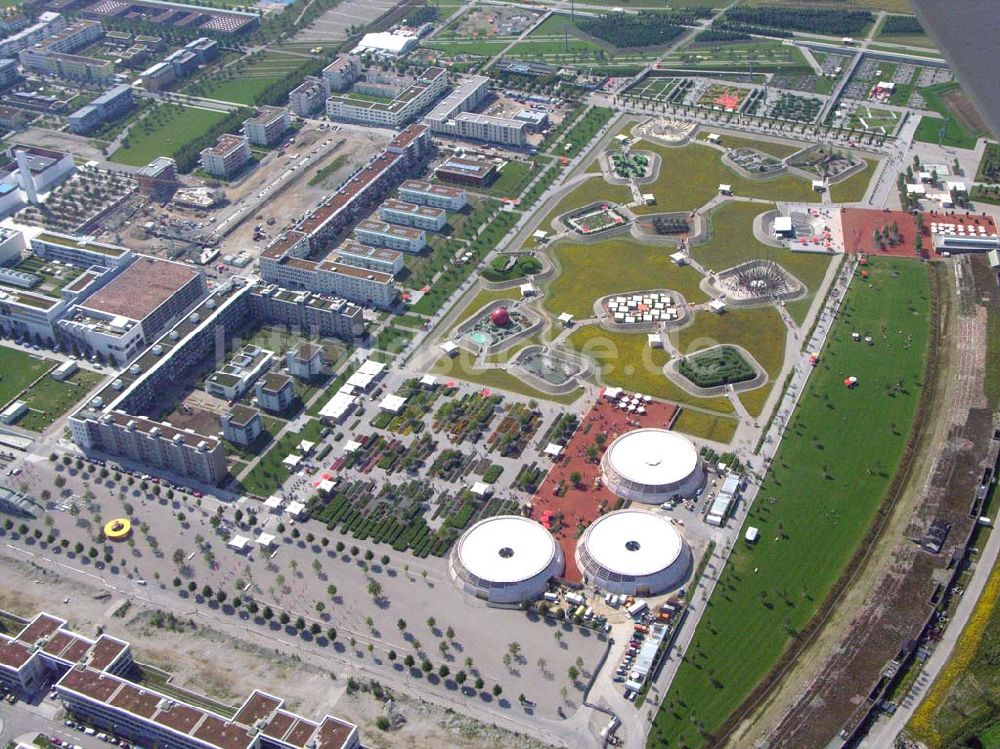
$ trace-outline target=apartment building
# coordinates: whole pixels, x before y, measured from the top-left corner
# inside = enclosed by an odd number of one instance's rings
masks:
[[[290,376],[274,372],[269,372],[258,380],[255,387],[255,393],[258,405],[263,409],[272,413],[281,413],[291,406],[296,397],[293,380]]]
[[[46,260],[55,260],[86,268],[93,266],[122,269],[130,265],[135,257],[133,251],[124,247],[51,231],[45,231],[28,240],[33,253]]]
[[[335,60],[323,69],[322,76],[327,85],[328,90],[340,92],[346,91],[361,77],[362,69],[360,58],[355,55],[338,55]]]
[[[257,440],[263,430],[263,421],[259,411],[241,404],[235,404],[230,411],[220,417],[223,436],[226,440],[242,446],[250,446]]]
[[[198,434],[189,429],[176,429],[169,424],[115,410],[91,417],[86,410],[71,417],[69,425],[74,441],[85,450],[97,450],[127,458],[150,468],[164,470],[191,477],[208,484],[216,485],[226,476],[227,468],[223,445],[216,437]]]
[[[404,201],[416,204],[440,208],[450,211],[458,211],[464,208],[468,200],[468,196],[466,192],[460,189],[420,180],[407,180],[399,187],[399,195]]]
[[[324,79],[308,75],[301,84],[289,93],[289,106],[294,113],[301,117],[310,117],[325,110],[325,100],[329,95],[329,90]]]
[[[0,61],[0,90],[5,90],[20,81],[20,76],[17,69],[17,61],[12,58],[2,58]]]
[[[0,635],[0,682],[27,700],[54,689],[68,715],[136,745],[176,749],[361,749],[358,727],[328,715],[316,722],[286,709],[282,699],[256,689],[231,716],[222,716],[198,705],[203,704],[193,693],[187,701],[175,691],[169,697],[144,683],[129,680],[136,668],[129,643],[104,633],[93,639],[68,629],[63,619],[41,612],[14,636]]]
[[[447,73],[444,69],[431,67],[425,70],[416,81],[390,102],[380,102],[355,99],[343,96],[331,96],[327,101],[327,114],[331,119],[396,128],[401,127],[416,117],[445,92],[447,84]]]
[[[98,128],[103,123],[117,119],[124,115],[131,108],[133,101],[133,88],[127,84],[121,84],[100,95],[89,104],[82,107],[68,116],[68,124],[71,131],[78,134],[87,134]]]
[[[202,168],[210,175],[226,179],[230,178],[238,173],[249,162],[251,155],[248,139],[243,136],[239,136],[226,133],[220,136],[214,146],[202,150],[200,155]]]
[[[392,225],[385,222],[367,218],[356,226],[354,232],[360,242],[377,247],[382,247],[408,253],[419,253],[426,245],[426,235],[424,230]]]
[[[383,221],[394,224],[429,231],[441,231],[447,223],[447,214],[444,209],[410,203],[390,198],[379,207],[379,215]]]
[[[11,57],[23,50],[33,45],[47,36],[58,32],[66,28],[67,23],[61,13],[46,11],[41,13],[35,23],[11,33],[0,41],[0,57]]]
[[[285,357],[286,368],[291,375],[303,379],[310,379],[322,373],[324,362],[323,347],[312,343],[304,342],[286,352]]]
[[[335,248],[329,255],[329,259],[335,259],[347,265],[393,275],[400,273],[404,267],[404,253],[395,250],[365,245],[349,240]]]
[[[81,20],[66,27],[49,37],[19,52],[20,64],[26,69],[44,75],[51,75],[75,81],[98,83],[110,81],[115,73],[115,66],[112,61],[76,55],[72,53],[93,43],[104,36],[103,26],[98,21]]]
[[[41,694],[73,668],[82,666],[114,675],[127,674],[134,664],[129,643],[103,633],[95,639],[83,636],[67,628],[65,620],[45,613],[41,613],[21,628],[17,635],[0,634],[0,684],[19,697],[30,700]]]
[[[222,367],[206,378],[205,390],[210,394],[228,401],[235,401],[250,389],[271,367],[276,360],[275,352],[249,344],[244,346]]]
[[[251,144],[267,147],[279,141],[288,129],[290,122],[288,111],[284,108],[267,106],[263,106],[258,109],[256,116],[249,118],[243,122],[243,132]]]
[[[256,287],[249,297],[250,311],[255,317],[279,324],[293,327],[311,335],[334,337],[350,341],[363,336],[365,328],[362,309],[341,297],[322,295],[305,291],[296,291],[282,288],[276,285]]]

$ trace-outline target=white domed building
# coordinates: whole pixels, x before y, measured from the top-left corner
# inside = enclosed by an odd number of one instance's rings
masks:
[[[693,497],[705,482],[705,476],[701,459],[694,444],[684,436],[664,429],[644,428],[628,432],[615,439],[604,453],[601,462],[602,482],[620,498],[646,503],[661,503],[676,496]]]
[[[681,586],[691,573],[693,558],[689,546],[669,518],[641,509],[628,509],[610,513],[599,518],[589,526],[578,543],[575,555],[577,565],[583,574],[586,582],[610,593],[642,596],[655,595]]]
[[[467,592],[491,603],[500,604],[514,604],[540,597],[544,594],[550,579],[563,573],[565,562],[561,548],[550,532],[537,522],[520,516],[506,515],[483,519],[467,530],[454,546],[449,559],[449,572],[453,580]]]

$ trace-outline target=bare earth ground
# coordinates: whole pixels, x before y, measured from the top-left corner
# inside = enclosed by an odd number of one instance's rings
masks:
[[[303,168],[297,169],[292,178],[282,181],[279,192],[266,196],[262,204],[256,211],[248,213],[241,223],[222,240],[220,248],[224,254],[241,250],[260,252],[272,237],[293,219],[313,208],[350,174],[381,149],[391,136],[385,131],[344,126],[338,131],[319,131],[314,123],[307,123],[296,137],[296,142],[287,146],[285,157],[273,157],[269,163],[258,165],[246,179],[226,190],[230,204],[215,212],[221,219],[230,215],[239,201],[244,198],[256,200],[256,195],[264,188],[274,183],[275,176],[318,147],[321,151]],[[320,184],[311,187],[308,183],[318,171],[341,155],[346,156],[343,164]],[[269,236],[260,242],[253,242],[254,225],[264,223]],[[277,220],[273,226],[266,226],[266,220],[273,217]],[[295,161],[289,157],[298,153],[301,157]],[[263,216],[259,222],[254,217],[258,215]],[[329,139],[329,146],[321,145]]]
[[[31,127],[19,132],[12,140],[18,143],[52,149],[69,151],[75,156],[90,160],[100,161],[106,159],[100,149],[93,145],[94,141],[89,138],[68,133],[39,128]]]
[[[388,706],[363,691],[348,696],[345,679],[265,647],[256,646],[205,627],[186,627],[186,631],[175,632],[155,627],[151,622],[153,610],[130,606],[122,619],[114,615],[125,601],[121,598],[106,598],[106,591],[43,571],[33,565],[0,557],[0,576],[26,581],[19,589],[0,588],[0,608],[27,618],[42,610],[64,617],[82,633],[94,635],[98,628],[132,642],[136,660],[174,673],[173,684],[236,706],[256,687],[285,698],[289,707],[315,719],[329,712],[359,725],[366,746],[382,749],[492,748],[505,749],[544,749],[547,745],[524,736],[490,726],[398,693]],[[385,733],[375,727],[376,718],[384,714],[400,727]]]
[[[347,39],[347,27],[352,26],[364,26],[370,23],[398,4],[398,0],[348,0],[327,11],[307,28],[300,31],[292,40],[296,42],[328,42]]]
[[[935,426],[924,434],[911,471],[909,485],[898,502],[881,541],[815,641],[765,705],[730,738],[730,746],[750,746],[765,736],[770,747],[822,746],[844,726],[853,727],[867,707],[866,698],[883,668],[906,641],[916,636],[930,610],[928,602],[935,586],[935,573],[944,567],[953,548],[963,543],[971,522],[968,516],[969,503],[979,480],[993,422],[983,392],[986,340],[986,309],[974,301],[984,295],[982,269],[976,258],[976,285],[969,265],[963,266],[960,299],[942,305],[942,332],[948,331],[948,318],[955,335],[946,335],[940,352],[938,388],[928,423]],[[912,540],[923,534],[932,518],[941,518],[954,524],[945,549],[936,557],[921,551]],[[949,296],[956,283],[952,267],[939,287]]]

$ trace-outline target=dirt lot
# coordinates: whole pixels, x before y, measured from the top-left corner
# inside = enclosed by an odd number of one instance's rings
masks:
[[[226,189],[229,204],[214,213],[220,234],[229,231],[219,246],[223,254],[245,250],[261,250],[272,236],[294,219],[309,210],[331,193],[340,182],[382,148],[393,137],[390,131],[355,126],[341,125],[339,130],[320,130],[316,123],[307,123],[296,137],[295,143],[287,145],[284,157],[274,151],[243,180]],[[342,157],[341,164],[319,184],[310,186],[309,182],[318,171]],[[265,223],[265,240],[253,243],[254,226],[258,223]],[[277,221],[268,227],[266,220],[272,217]],[[235,230],[229,224],[236,224]]]
[[[14,139],[18,143],[59,150],[70,151],[74,156],[90,160],[105,160],[104,156],[99,148],[94,147],[92,139],[70,133],[58,132],[41,128],[30,127],[23,131],[17,133]]]
[[[347,39],[346,29],[350,26],[364,26],[370,23],[398,4],[398,0],[348,0],[327,11],[311,25],[297,34],[292,41],[299,42],[329,42]]]
[[[545,744],[490,726],[397,693],[389,707],[363,692],[347,695],[346,678],[262,646],[250,645],[204,626],[183,624],[180,632],[155,627],[151,622],[154,609],[137,602],[124,609],[124,616],[118,616],[126,599],[106,596],[99,588],[37,569],[34,565],[1,557],[0,572],[8,579],[34,580],[40,584],[0,590],[0,608],[28,618],[42,609],[63,617],[83,633],[93,635],[100,626],[108,633],[131,641],[137,660],[173,672],[173,683],[230,704],[239,704],[254,687],[286,698],[289,707],[315,719],[328,712],[358,724],[366,745],[385,749],[454,747],[473,749],[486,746],[504,749],[543,749]],[[382,713],[402,722],[400,728],[387,732],[379,731],[374,722]]]
[[[221,399],[202,391],[195,390],[189,393],[178,406],[165,417],[173,426],[182,429],[190,428],[200,434],[216,434],[220,428],[219,416],[227,412],[228,408],[227,404]]]
[[[540,13],[525,10],[519,7],[506,8],[501,6],[492,6],[485,8],[473,8],[463,15],[454,29],[455,36],[466,38],[488,38],[496,36],[509,36],[521,34],[538,20]]]

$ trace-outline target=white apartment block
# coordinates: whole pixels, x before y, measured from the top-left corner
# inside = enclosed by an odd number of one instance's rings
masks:
[[[465,190],[437,184],[422,180],[407,180],[402,183],[399,189],[400,198],[404,201],[421,205],[442,208],[449,211],[458,211],[464,208],[468,201],[468,196]]]
[[[379,207],[379,215],[383,221],[403,226],[438,232],[442,230],[447,222],[447,212],[442,208],[438,208],[411,203],[389,198]]]
[[[327,101],[327,114],[331,119],[390,127],[401,127],[414,118],[435,101],[445,91],[447,84],[447,73],[444,69],[431,67],[425,70],[415,82],[389,103],[375,102],[341,96],[331,96]]]
[[[419,253],[426,245],[426,235],[424,230],[392,225],[385,222],[366,218],[355,227],[355,235],[362,243],[378,247],[382,247],[409,253]]]
[[[228,178],[239,172],[249,161],[251,154],[247,137],[225,134],[221,135],[214,146],[204,149],[200,154],[202,168],[210,175],[224,178]]]

